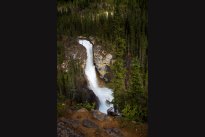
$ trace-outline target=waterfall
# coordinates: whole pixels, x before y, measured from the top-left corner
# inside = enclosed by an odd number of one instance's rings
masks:
[[[113,91],[111,89],[104,87],[103,88],[99,87],[97,78],[96,73],[95,67],[93,63],[93,45],[89,42],[91,41],[85,40],[79,40],[79,44],[83,45],[86,49],[87,55],[86,65],[85,68],[85,72],[88,82],[89,85],[88,86],[92,91],[93,89],[94,94],[98,97],[100,102],[99,103],[99,111],[107,114],[107,109],[110,109],[108,108],[113,107],[113,104],[111,104],[107,103],[107,101],[111,102],[113,100],[113,96],[112,95]]]

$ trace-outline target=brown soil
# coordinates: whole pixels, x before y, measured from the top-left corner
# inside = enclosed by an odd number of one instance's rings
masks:
[[[99,128],[90,128],[84,127],[81,123],[80,125],[77,129],[76,131],[80,131],[79,132],[84,134],[87,137],[109,137],[111,136],[107,134],[104,129],[107,128],[119,128],[124,137],[147,137],[147,124],[138,124],[134,122],[130,121],[123,120],[119,118],[116,118],[109,116],[105,120],[101,121],[95,119],[90,111],[84,112],[71,111],[73,112],[65,115],[64,118],[69,119],[75,120],[79,120],[82,124],[82,120],[87,119],[93,122],[99,126]]]

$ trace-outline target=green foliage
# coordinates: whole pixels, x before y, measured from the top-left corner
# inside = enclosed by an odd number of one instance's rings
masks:
[[[125,92],[125,87],[124,80],[125,74],[124,63],[123,59],[118,58],[115,62],[111,67],[114,77],[111,81],[109,85],[113,90],[114,92],[114,103],[120,107],[121,108],[123,108],[125,100],[124,96]]]
[[[95,0],[73,0],[69,1],[63,0],[57,0],[57,6],[58,10],[57,15],[57,36],[58,40],[57,45],[57,60],[58,65],[62,64],[65,59],[65,47],[63,46],[62,37],[67,36],[71,39],[76,39],[77,36],[93,36],[104,42],[102,45],[114,56],[115,63],[111,66],[110,65],[113,77],[108,85],[113,89],[114,103],[127,119],[134,120],[141,122],[147,122],[147,108],[148,86],[148,58],[147,51],[148,47],[147,26],[147,0]],[[72,99],[76,98],[76,100],[80,98],[78,93],[81,81],[80,79],[83,75],[83,70],[81,70],[77,61],[73,60],[69,60],[68,64],[69,68],[67,72],[60,69],[57,72],[57,86],[58,100],[63,100],[66,98]],[[86,103],[82,103],[78,105],[79,109],[83,107],[89,109],[95,108],[93,104]],[[108,17],[103,13],[108,10]]]
[[[62,64],[64,59],[64,47],[62,43],[61,42],[57,42],[57,64]]]
[[[57,94],[57,102],[62,102],[66,100],[64,99],[66,99],[64,95],[60,94]]]
[[[121,58],[124,57],[126,47],[125,42],[125,40],[121,38],[117,38],[116,41],[116,57],[119,58],[117,57]]]
[[[80,103],[76,105],[77,110],[78,109],[82,108],[86,108],[87,110],[91,110],[95,108],[95,103],[89,104],[91,103],[86,102],[84,103]]]
[[[80,90],[80,86],[82,85],[83,81],[82,82],[83,77],[83,73],[82,69],[79,65],[78,60],[76,60],[70,59],[67,63],[67,68],[65,68],[65,70],[60,67],[62,65],[60,64],[59,63],[59,68],[57,70],[57,89],[58,99],[61,100],[62,95],[65,98],[70,99],[74,99],[75,95],[76,95],[78,90]]]
[[[137,58],[133,58],[133,60],[131,63],[131,67],[129,71],[131,71],[126,75],[130,75],[128,81],[129,85],[127,89],[125,87],[125,81],[126,69],[123,65],[123,60],[118,58],[112,67],[113,72],[115,76],[112,80],[110,86],[113,89],[114,93],[114,102],[118,107],[119,111],[121,111],[126,118],[130,120],[135,120],[139,122],[143,122],[147,121],[147,95],[145,91],[145,89],[143,85],[143,80],[141,68],[139,61]]]
[[[66,109],[65,104],[58,102],[57,103],[57,116],[60,117],[64,115]]]
[[[144,111],[142,107],[139,105],[136,104],[132,106],[130,105],[125,105],[124,109],[122,111],[123,116],[129,120],[134,120],[140,122],[144,122],[144,117],[147,117],[147,114],[144,114],[148,111]]]
[[[137,58],[135,58],[132,63],[130,77],[130,85],[127,94],[127,98],[129,98],[130,99],[126,102],[126,106],[131,106],[131,110],[135,110],[136,111],[135,116],[135,120],[142,122],[146,121],[147,119],[147,95],[145,91],[145,87],[143,85],[143,80],[140,63],[139,62]]]
[[[126,105],[122,111],[122,113],[127,119],[131,120],[135,120],[136,118],[139,114],[138,110],[137,112],[137,107],[131,107],[130,105]]]
[[[139,94],[143,92],[143,85],[142,76],[140,70],[140,64],[137,58],[136,57],[133,61],[131,68],[132,72],[131,70],[131,84],[130,88],[132,92],[133,91],[135,93]]]

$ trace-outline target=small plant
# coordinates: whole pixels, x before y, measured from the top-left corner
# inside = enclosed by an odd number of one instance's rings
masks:
[[[141,112],[138,106],[134,106],[126,105],[124,109],[123,108],[122,112],[126,119],[127,118],[129,120],[139,120],[139,119]]]
[[[83,108],[85,108],[90,111],[91,110],[95,108],[95,103],[89,104],[91,103],[85,102],[87,103],[80,103],[76,105],[77,110],[78,109]]]
[[[63,116],[63,115],[65,111],[65,104],[63,103],[57,103],[57,116],[59,117]]]

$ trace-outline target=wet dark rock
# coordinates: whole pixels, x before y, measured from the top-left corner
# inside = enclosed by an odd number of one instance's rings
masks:
[[[98,109],[99,107],[99,100],[97,96],[96,96],[92,90],[88,90],[89,97],[88,95],[87,100],[89,103],[95,103],[96,107],[95,105],[95,109]]]
[[[85,119],[85,121],[84,119],[82,123],[84,127],[91,128],[98,128],[98,125],[91,121],[87,119]]]
[[[112,72],[110,66],[107,65],[106,68],[106,72],[108,72],[104,75],[103,79],[106,81],[104,82],[110,82],[113,78],[114,77]]]
[[[87,102],[91,104],[95,103],[96,108],[94,109],[98,109],[99,105],[99,100],[97,96],[95,95],[93,91],[87,88],[87,84],[85,81],[85,84],[84,82],[82,86],[79,82],[79,85],[77,91],[75,95],[75,99],[79,102]]]
[[[112,107],[107,110],[107,114],[111,116],[119,116],[119,114],[115,112],[114,113],[114,108]]]

